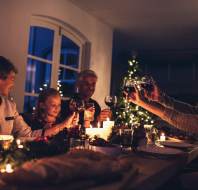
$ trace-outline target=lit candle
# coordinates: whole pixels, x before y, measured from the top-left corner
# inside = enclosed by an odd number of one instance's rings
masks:
[[[122,133],[122,129],[119,129],[119,134],[121,137]]]
[[[98,128],[100,128],[100,122],[98,122],[97,125]]]
[[[115,122],[114,121],[106,120],[107,121],[103,121],[103,128],[107,128],[105,127],[109,128],[112,128],[113,127]]]
[[[22,150],[23,146],[21,143],[21,140],[19,139],[16,140],[17,146],[20,150],[21,148]]]
[[[166,138],[164,133],[161,133],[160,137],[160,141],[165,141]]]
[[[13,170],[11,164],[6,164],[5,172],[6,171],[7,173],[11,173],[15,170]]]
[[[21,144],[17,146],[19,147],[17,148],[22,149],[23,147],[23,145]]]
[[[17,145],[20,145],[21,143],[20,139],[17,139],[16,141]]]

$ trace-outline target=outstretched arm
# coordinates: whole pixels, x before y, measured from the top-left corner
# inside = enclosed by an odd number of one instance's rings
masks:
[[[174,110],[152,101],[147,101],[149,100],[145,99],[143,95],[136,89],[136,92],[129,95],[128,100],[139,106],[156,115],[165,121],[177,128],[182,130],[198,134],[198,125],[197,127],[198,119],[198,114],[188,114],[184,113]]]

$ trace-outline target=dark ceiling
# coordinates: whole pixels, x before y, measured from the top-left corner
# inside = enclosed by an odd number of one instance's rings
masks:
[[[120,80],[127,69],[127,61],[134,50],[136,51],[145,70],[149,71],[160,84],[167,91],[171,94],[179,97],[183,96],[185,100],[193,95],[197,98],[198,90],[197,86],[198,80],[198,0],[69,0],[74,4],[108,25],[114,30],[114,34],[112,68],[112,92],[115,92],[119,86]],[[192,103],[192,98],[188,101]]]
[[[72,3],[88,12],[90,14],[96,17],[113,28],[115,32],[120,48],[130,49],[159,50],[167,49],[182,50],[198,49],[197,39],[198,37],[198,0],[71,0]]]

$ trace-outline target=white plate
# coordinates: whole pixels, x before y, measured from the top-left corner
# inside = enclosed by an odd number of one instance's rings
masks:
[[[161,145],[169,147],[180,148],[191,148],[194,146],[192,144],[181,142],[166,141],[162,142],[160,142]]]
[[[162,147],[161,147],[154,145],[144,145],[139,147],[138,146],[138,151],[141,152],[143,152],[151,154],[167,155],[174,155],[183,154],[184,152],[180,150],[172,148]]]

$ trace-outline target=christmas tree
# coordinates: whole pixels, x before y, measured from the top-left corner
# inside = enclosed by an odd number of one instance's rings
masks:
[[[127,83],[133,84],[137,86],[138,90],[141,90],[141,85],[144,81],[146,76],[142,76],[141,72],[140,71],[139,64],[134,55],[132,59],[128,61],[128,69],[127,73],[123,78],[121,85],[120,92],[120,94],[118,98],[118,102],[115,113],[114,113],[116,125],[119,126],[124,126],[130,128],[134,126],[136,127],[140,125],[144,125],[146,128],[147,126],[152,127],[154,123],[151,114],[142,108],[130,102],[128,102],[123,92],[127,90],[130,86]]]

